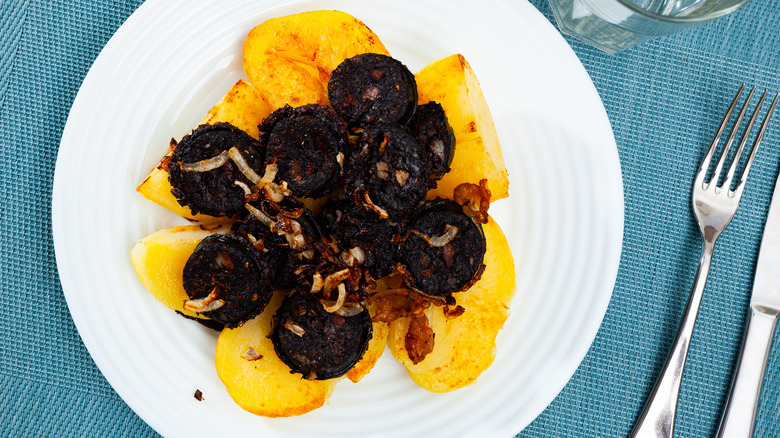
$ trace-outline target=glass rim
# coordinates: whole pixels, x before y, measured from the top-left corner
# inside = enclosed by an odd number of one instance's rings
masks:
[[[659,21],[674,23],[700,23],[722,17],[735,11],[748,4],[752,0],[742,0],[727,8],[698,17],[673,17],[655,13],[640,8],[629,0],[616,0],[621,4],[635,12],[645,17]]]

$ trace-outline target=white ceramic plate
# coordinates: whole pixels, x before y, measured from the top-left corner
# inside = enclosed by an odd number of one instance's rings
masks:
[[[75,324],[94,361],[117,392],[138,415],[164,436],[408,436],[432,433],[437,436],[512,436],[530,423],[556,396],[577,368],[595,336],[611,295],[620,257],[623,226],[623,194],[619,161],[611,128],[595,88],[573,52],[544,16],[523,0],[422,2],[413,0],[364,1],[190,1],[150,0],[131,16],[109,42],[89,72],[74,103],[62,139],[55,174],[52,215],[55,247],[61,283]],[[490,211],[507,234],[517,265],[518,288],[511,315],[499,337],[496,362],[473,385],[449,394],[431,394],[417,387],[387,352],[370,375],[358,384],[342,381],[325,407],[299,417],[269,420],[245,412],[232,402],[215,372],[214,357],[216,333],[182,318],[155,301],[138,280],[128,255],[136,241],[159,229],[187,222],[146,200],[133,190],[165,152],[169,139],[186,133],[243,73],[241,49],[246,32],[267,18],[316,9],[340,9],[358,17],[378,34],[390,52],[415,72],[431,61],[460,51],[476,71],[495,119],[511,181],[510,199],[495,202]],[[205,402],[193,399],[195,389],[203,391]]]

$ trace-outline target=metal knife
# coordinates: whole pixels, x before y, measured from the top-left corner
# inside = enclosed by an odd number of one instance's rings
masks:
[[[755,420],[768,354],[770,350],[780,312],[780,180],[776,184],[765,226],[758,259],[750,303],[750,311],[739,359],[730,391],[717,435],[718,438],[752,437]],[[775,97],[765,120],[769,120],[779,97]],[[765,123],[758,135],[762,136],[766,127]]]

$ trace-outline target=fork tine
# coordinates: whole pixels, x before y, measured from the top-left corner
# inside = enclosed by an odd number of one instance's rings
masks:
[[[778,102],[778,97],[780,97],[780,93],[775,95],[775,96],[764,119],[757,135],[752,145],[750,155],[742,172],[733,196],[741,196],[744,187],[744,183],[748,176],[752,164],[756,155],[758,147],[760,144],[768,125],[768,123]]]
[[[747,142],[750,133],[761,109],[768,91],[765,89],[749,120],[745,130],[742,136],[731,164],[729,167],[727,175],[723,182],[722,187],[726,188],[730,190],[732,178],[739,163],[741,155]]]
[[[745,86],[744,82],[737,92],[724,117],[711,142],[707,152],[699,167],[696,178],[695,185],[705,188],[710,184],[704,180],[710,166],[712,158],[719,142],[723,132]]]
[[[755,86],[754,86],[747,97],[733,126],[728,137],[725,145],[721,153],[715,170],[712,176],[711,182],[715,181],[716,188],[716,192],[719,191],[718,187],[723,187],[718,185],[719,179],[723,169],[724,164],[728,156],[731,146],[744,117],[755,90]]]

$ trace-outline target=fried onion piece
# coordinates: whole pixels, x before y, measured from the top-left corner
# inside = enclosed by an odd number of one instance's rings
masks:
[[[428,317],[421,312],[416,314],[412,315],[405,339],[405,347],[412,363],[416,364],[424,360],[427,355],[433,351],[435,342],[435,334],[428,324]]]
[[[420,313],[431,305],[430,301],[426,300],[418,294],[405,289],[400,289],[396,290],[392,290],[372,296],[370,300],[375,307],[375,312],[372,318],[373,321],[389,323],[401,318],[410,316],[414,314]]]
[[[452,307],[446,304],[443,308],[443,313],[447,320],[456,318],[462,315],[465,311],[464,307],[459,305]]]
[[[464,183],[460,184],[454,189],[453,200],[457,203],[463,206],[463,210],[465,214],[476,219],[477,222],[484,224],[488,222],[488,209],[490,205],[491,193],[487,186],[487,179],[481,179],[478,185],[470,183]]]

